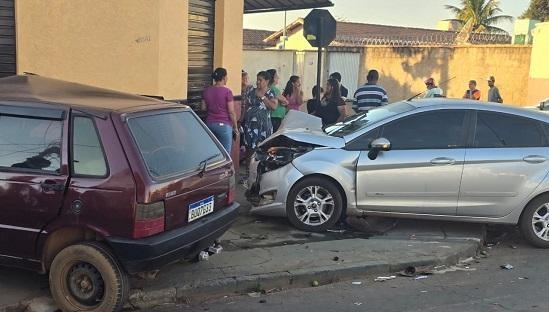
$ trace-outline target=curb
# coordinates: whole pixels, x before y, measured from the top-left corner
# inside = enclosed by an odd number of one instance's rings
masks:
[[[429,257],[409,259],[403,258],[390,263],[384,261],[363,263],[343,264],[335,268],[320,267],[309,269],[303,269],[262,274],[249,275],[195,282],[180,286],[145,292],[141,290],[133,290],[130,295],[129,302],[126,307],[145,309],[149,309],[156,306],[166,304],[186,303],[203,300],[209,297],[216,297],[253,292],[263,292],[276,289],[283,289],[305,287],[311,287],[311,281],[318,281],[319,285],[323,285],[367,276],[373,274],[393,273],[404,269],[409,266],[453,265],[458,264],[459,260],[475,256],[482,245],[482,240],[469,240],[469,246],[463,248],[454,254],[442,258],[436,257]]]

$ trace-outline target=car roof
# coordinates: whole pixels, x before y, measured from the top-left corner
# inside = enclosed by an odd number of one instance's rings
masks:
[[[464,99],[440,98],[428,98],[424,99],[418,99],[410,101],[403,101],[417,108],[429,108],[449,107],[453,109],[466,109],[485,110],[508,113],[543,120],[549,123],[549,116],[548,114],[538,110],[529,109],[521,107],[489,102],[480,101]]]
[[[78,107],[82,109],[90,109],[96,111],[112,111],[125,112],[138,111],[151,105],[160,106],[154,108],[172,107],[181,105],[151,98],[107,89],[35,75],[15,75],[0,79],[0,101],[36,103],[35,102],[45,103],[63,106]]]

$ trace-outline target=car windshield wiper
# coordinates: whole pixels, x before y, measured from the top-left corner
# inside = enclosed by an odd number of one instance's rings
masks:
[[[199,164],[200,171],[198,175],[201,179],[202,178],[206,170],[207,164],[210,160],[214,159],[219,156],[221,155],[221,153],[217,153],[201,161]]]

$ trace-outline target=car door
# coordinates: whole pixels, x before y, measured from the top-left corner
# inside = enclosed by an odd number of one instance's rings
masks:
[[[465,110],[456,110],[446,109],[431,111],[421,112],[395,120],[380,127],[375,131],[379,131],[375,136],[387,138],[391,143],[391,150],[380,152],[375,160],[369,159],[366,147],[361,153],[357,163],[357,207],[369,211],[423,214],[448,215],[455,215],[465,152],[465,127],[467,114]]]
[[[471,143],[471,147],[467,149],[458,207],[458,215],[467,216],[500,217],[507,215],[515,208],[520,208],[526,198],[541,182],[547,174],[549,155],[548,143],[543,131],[543,123],[536,120],[507,113],[484,111],[478,111],[474,118],[474,131]]]
[[[37,108],[23,108],[12,106],[4,106],[0,104],[0,257],[0,261],[19,258],[28,259],[37,259],[35,252],[36,241],[39,235],[46,235],[42,230],[45,224],[57,216],[61,206],[67,179],[66,153],[62,143],[66,134],[65,112],[61,110]]]

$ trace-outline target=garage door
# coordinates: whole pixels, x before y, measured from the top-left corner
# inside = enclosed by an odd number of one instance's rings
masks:
[[[188,55],[188,90],[187,99],[189,104],[194,107],[201,99],[202,92],[206,86],[211,85],[212,81],[211,74],[213,70],[214,42],[215,12],[215,0],[189,0],[189,29],[188,46],[189,50]]]
[[[349,93],[348,97],[350,98],[354,96],[354,92],[355,92],[358,86],[359,82],[360,53],[343,52],[329,52],[328,57],[328,65],[330,73],[336,72],[340,72],[342,76],[342,84],[348,89]]]
[[[15,26],[14,0],[0,0],[0,77],[3,77],[16,74],[16,71]]]

